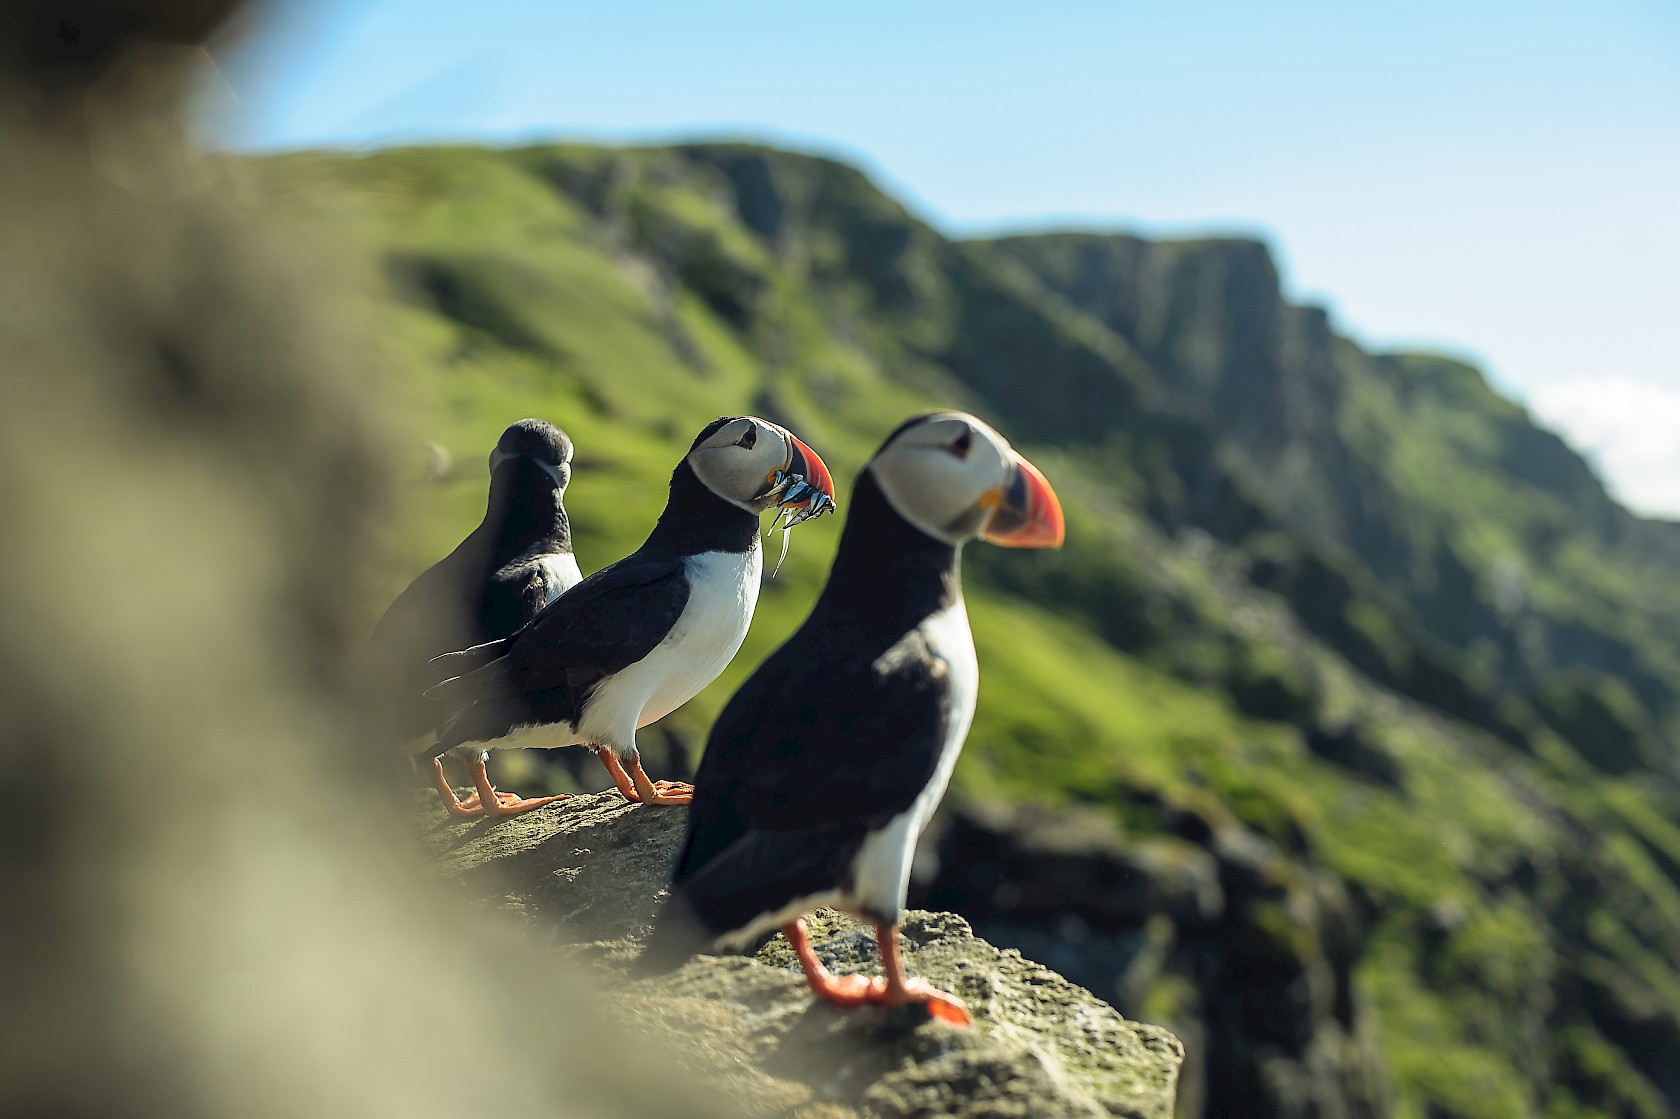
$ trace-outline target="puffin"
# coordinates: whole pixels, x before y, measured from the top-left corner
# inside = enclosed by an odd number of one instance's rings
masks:
[[[456,717],[428,751],[441,771],[440,755],[453,751],[467,762],[486,812],[504,815],[485,774],[484,759],[490,749],[585,745],[594,751],[628,801],[660,805],[688,804],[692,785],[649,779],[640,761],[635,732],[685,704],[718,676],[739,650],[752,620],[761,581],[760,515],[774,506],[792,525],[835,509],[832,477],[819,455],[785,428],[752,415],[714,419],[702,429],[671,475],[667,504],[641,547],[577,584],[510,636],[444,655],[435,661],[439,681],[425,694],[456,709]]]
[[[384,729],[412,756],[429,745],[449,722],[450,709],[422,695],[437,678],[429,662],[440,654],[513,634],[558,596],[582,580],[563,498],[571,476],[574,447],[566,433],[546,420],[528,417],[505,428],[489,457],[490,484],[487,510],[481,522],[450,554],[419,575],[389,606],[370,634],[364,655]],[[445,806],[455,816],[474,816],[485,811],[480,791],[459,801],[437,765],[432,777]],[[548,803],[552,798],[525,799],[503,791],[495,796],[498,812],[523,811]]]
[[[787,935],[814,996],[840,1006],[924,1004],[931,1016],[963,1026],[971,1020],[962,1000],[905,974],[897,939],[916,841],[942,797],[974,714],[980,678],[960,580],[960,552],[971,539],[1017,548],[1060,547],[1065,531],[1058,499],[1043,475],[990,426],[965,412],[936,412],[912,417],[890,434],[858,476],[829,580],[804,623],[735,693],[711,730],[696,777],[693,800],[668,899],[633,970],[642,977],[665,973],[712,945],[736,951],[775,928]],[[841,909],[875,925],[883,978],[831,974],[814,953],[802,915],[823,905]]]

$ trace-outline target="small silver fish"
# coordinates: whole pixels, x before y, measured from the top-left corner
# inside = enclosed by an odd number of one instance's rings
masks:
[[[779,526],[783,529],[783,542],[780,556],[771,574],[773,579],[788,555],[792,528],[823,513],[836,511],[833,499],[805,480],[800,474],[779,470],[773,478],[770,493],[778,504],[776,515],[765,532],[766,537]]]
[[[783,539],[781,552],[777,562],[772,571],[770,578],[774,579],[779,572],[779,570],[786,558],[789,550],[791,535],[791,527],[783,529]]]

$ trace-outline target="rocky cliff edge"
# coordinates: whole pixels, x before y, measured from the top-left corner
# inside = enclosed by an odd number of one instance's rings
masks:
[[[629,982],[624,973],[664,896],[664,883],[681,838],[686,809],[629,806],[615,791],[582,796],[504,822],[435,823],[424,837],[437,866],[471,904],[502,908],[528,923],[534,935],[616,992],[610,1003],[632,1032],[680,1055],[672,1091],[704,1090],[723,1096],[744,1116],[820,1118],[949,1116],[964,1119],[1057,1119],[1064,1116],[1170,1119],[1183,1048],[1167,1030],[1126,1020],[1112,1007],[1042,966],[976,938],[961,916],[913,911],[902,926],[906,960],[912,972],[965,998],[975,1016],[975,1029],[957,1030],[929,1020],[919,1009],[840,1011],[813,1004],[785,940],[777,936],[752,956],[700,956],[669,977]],[[818,952],[835,970],[877,971],[875,948],[867,929],[838,912],[822,911],[810,921]]]

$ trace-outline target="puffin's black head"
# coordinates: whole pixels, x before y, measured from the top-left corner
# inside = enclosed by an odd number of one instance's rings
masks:
[[[525,460],[540,468],[552,478],[558,488],[564,489],[569,481],[573,449],[570,439],[556,426],[544,420],[532,418],[518,421],[504,431],[489,458],[489,467],[493,477],[505,461]]]
[[[1065,531],[1060,503],[1044,476],[990,426],[968,413],[941,412],[912,417],[892,433],[865,467],[896,512],[920,532],[956,547],[975,537],[1008,547],[1060,547]]]
[[[806,508],[822,494],[832,507],[834,492],[832,478],[821,458],[787,429],[758,417],[722,417],[709,423],[696,438],[684,460],[701,482],[717,496],[756,515],[778,503],[792,509]],[[809,487],[793,500],[784,500],[787,490],[781,480],[792,473],[801,476]]]

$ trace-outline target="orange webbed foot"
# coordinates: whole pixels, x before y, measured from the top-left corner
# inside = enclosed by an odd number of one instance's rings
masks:
[[[570,799],[569,793],[533,798],[524,798],[514,793],[496,790],[491,784],[482,757],[469,762],[469,768],[477,791],[469,798],[470,806],[463,801],[456,814],[501,818],[516,816],[552,803]],[[437,780],[442,782],[442,768],[440,762],[437,767]]]
[[[492,818],[505,818],[519,815],[550,804],[570,799],[570,794],[561,794],[532,798],[522,798],[515,794],[506,794],[512,799],[504,799],[503,794],[498,794],[495,805],[482,813]]]
[[[870,1004],[891,1007],[918,1004],[925,1006],[929,1017],[957,1027],[971,1027],[972,1017],[961,999],[933,987],[925,981],[905,976],[898,950],[896,926],[883,925],[876,927],[886,978],[869,979],[860,975],[833,975],[815,954],[804,920],[796,920],[782,929],[798,958],[807,981],[815,996],[837,1006],[849,1008]]]
[[[905,992],[911,997],[904,999],[886,1001],[886,1005],[903,1005],[914,1002],[925,1006],[930,1017],[958,1027],[972,1027],[973,1019],[964,1002],[956,996],[933,987],[922,979],[906,979]]]
[[[459,802],[462,808],[477,809],[481,803],[479,793],[475,790]],[[506,791],[496,790],[496,795],[498,802],[505,804],[520,802],[523,798],[518,794]]]
[[[632,757],[627,768],[608,747],[597,750],[597,756],[612,776],[619,792],[630,802],[659,805],[684,805],[692,803],[694,788],[690,783],[676,781],[652,781],[642,767],[639,757]]]
[[[694,790],[692,785],[682,782],[660,781],[650,783],[651,793],[639,791],[634,800],[639,803],[659,805],[686,805],[692,803]]]
[[[824,972],[822,976],[809,982],[815,996],[842,1008],[853,1008],[871,1004],[880,1004],[884,1002],[886,990],[884,981],[854,974],[838,975]]]
[[[812,983],[814,993],[824,1000],[845,1008],[874,1005],[890,1008],[916,1004],[924,1005],[930,1017],[954,1025],[963,1027],[972,1026],[972,1018],[962,1000],[919,979],[906,979],[903,991],[893,992],[883,978],[870,979],[860,975],[830,975],[824,980]]]

